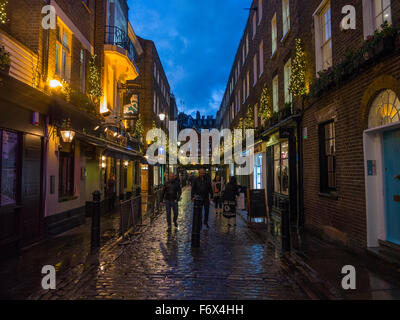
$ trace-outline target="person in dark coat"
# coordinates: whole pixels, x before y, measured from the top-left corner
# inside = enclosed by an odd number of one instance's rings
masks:
[[[202,200],[204,208],[204,225],[208,228],[209,209],[210,205],[210,197],[214,196],[213,195],[213,192],[211,183],[211,179],[205,174],[205,170],[204,169],[200,169],[199,173],[199,177],[194,180],[192,185],[191,196],[193,202],[195,197],[196,196],[200,196]]]
[[[115,198],[116,192],[115,187],[116,185],[115,176],[116,175],[112,174],[107,183],[107,187],[108,205],[108,210],[111,211],[115,208]]]
[[[175,179],[175,175],[171,172],[169,175],[169,179],[164,186],[162,199],[165,201],[167,217],[168,229],[172,228],[171,227],[171,208],[174,213],[174,224],[177,229],[178,225],[177,223],[178,217],[178,203],[180,200],[182,192],[180,184],[178,179]]]
[[[213,196],[215,207],[215,211],[217,215],[223,213],[223,211],[222,207],[223,207],[222,203],[222,199],[221,197],[224,190],[224,184],[223,184],[221,176],[218,174],[216,174],[215,178],[212,185],[213,189]]]
[[[234,221],[234,226],[236,226],[236,210],[237,204],[236,199],[238,195],[239,197],[239,188],[237,184],[237,181],[235,177],[230,177],[230,181],[229,182],[225,187],[225,189],[223,193],[222,199],[224,203],[224,212],[223,214],[226,218],[235,220]],[[231,226],[230,221],[227,226]]]

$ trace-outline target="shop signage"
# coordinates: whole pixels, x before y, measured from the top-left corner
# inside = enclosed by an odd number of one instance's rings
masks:
[[[376,164],[376,160],[367,160],[367,166],[368,176],[375,176],[377,175]]]
[[[255,154],[260,153],[262,153],[262,143],[259,144],[254,147],[254,152]]]
[[[249,190],[249,218],[266,218],[267,216],[267,210],[265,194],[265,190],[263,189],[258,189],[256,190]]]

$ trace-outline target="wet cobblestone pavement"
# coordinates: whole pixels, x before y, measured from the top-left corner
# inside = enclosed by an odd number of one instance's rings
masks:
[[[180,204],[179,228],[168,231],[165,214],[160,216],[145,228],[130,241],[103,247],[98,255],[64,273],[62,277],[57,279],[57,289],[53,291],[40,290],[28,298],[33,299],[307,299],[306,295],[293,279],[286,273],[279,256],[271,246],[257,239],[247,228],[244,221],[238,218],[238,226],[229,228],[225,219],[221,217],[216,217],[214,211],[210,212],[210,228],[202,230],[201,239],[201,249],[191,249],[191,220],[192,206],[190,202],[188,189],[183,195],[183,200]]]
[[[295,276],[281,259],[273,246],[255,235],[240,217],[237,221],[237,227],[228,227],[226,218],[216,217],[212,206],[210,212],[209,229],[202,230],[200,249],[191,249],[191,228],[192,206],[190,199],[190,189],[185,189],[179,209],[179,227],[168,231],[165,213],[152,220],[147,219],[131,239],[117,242],[118,214],[113,214],[102,218],[102,248],[96,255],[90,255],[90,220],[84,225],[27,250],[21,257],[0,262],[0,299],[194,299],[308,299],[309,295],[301,288]],[[55,266],[57,271],[57,289],[48,291],[41,289],[41,268],[47,264]]]

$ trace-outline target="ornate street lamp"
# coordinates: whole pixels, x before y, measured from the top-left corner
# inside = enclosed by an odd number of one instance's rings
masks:
[[[64,125],[62,130],[60,130],[61,137],[64,143],[71,143],[73,140],[75,136],[75,132],[71,129],[71,121],[70,119],[66,119],[68,120],[64,121]]]
[[[161,121],[164,121],[166,117],[167,116],[163,113],[159,114],[159,117]]]

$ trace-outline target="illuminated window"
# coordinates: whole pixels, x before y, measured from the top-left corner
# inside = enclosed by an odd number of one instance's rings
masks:
[[[400,102],[395,92],[391,90],[385,90],[378,95],[373,102],[370,110],[369,117],[369,128],[373,128],[389,124],[400,121]]]
[[[316,71],[327,70],[332,66],[332,45],[331,22],[331,10],[330,1],[323,1],[320,6],[320,8],[314,15],[315,34],[316,66]]]
[[[289,30],[290,28],[290,11],[289,0],[282,0],[282,8],[283,26],[283,36],[285,36]]]
[[[332,66],[332,46],[331,23],[331,11],[330,4],[328,4],[322,11],[320,16],[321,20],[322,32],[322,44],[321,48],[323,60],[323,69],[327,69]]]
[[[274,157],[274,192],[277,193],[287,195],[289,194],[289,147],[287,142],[275,145],[273,149]]]
[[[56,44],[55,67],[55,73],[63,79],[67,81],[71,80],[70,79],[71,65],[71,50],[72,34],[70,30],[62,23],[60,19],[58,19],[57,28],[57,40]]]
[[[291,63],[291,59],[289,59],[285,65],[284,68],[284,85],[285,99],[285,103],[291,103],[292,101],[292,96],[290,92],[289,93],[289,88],[291,76],[291,68],[292,70]]]
[[[374,13],[375,29],[379,29],[384,22],[391,24],[392,21],[391,16],[391,1],[389,0],[374,0]]]
[[[273,110],[274,112],[278,112],[279,110],[279,105],[278,88],[279,80],[278,76],[275,76],[273,80]]]
[[[277,23],[276,14],[275,14],[271,22],[271,26],[272,42],[272,55],[274,55],[274,54],[277,49]]]
[[[86,87],[86,54],[85,50],[81,49],[80,54],[80,79],[81,85],[80,83],[81,90],[84,94]]]
[[[1,156],[0,161],[0,206],[14,205],[18,202],[17,196],[18,174],[19,167],[18,154],[20,145],[19,141],[19,137],[17,133],[6,131],[0,130],[0,152]]]

